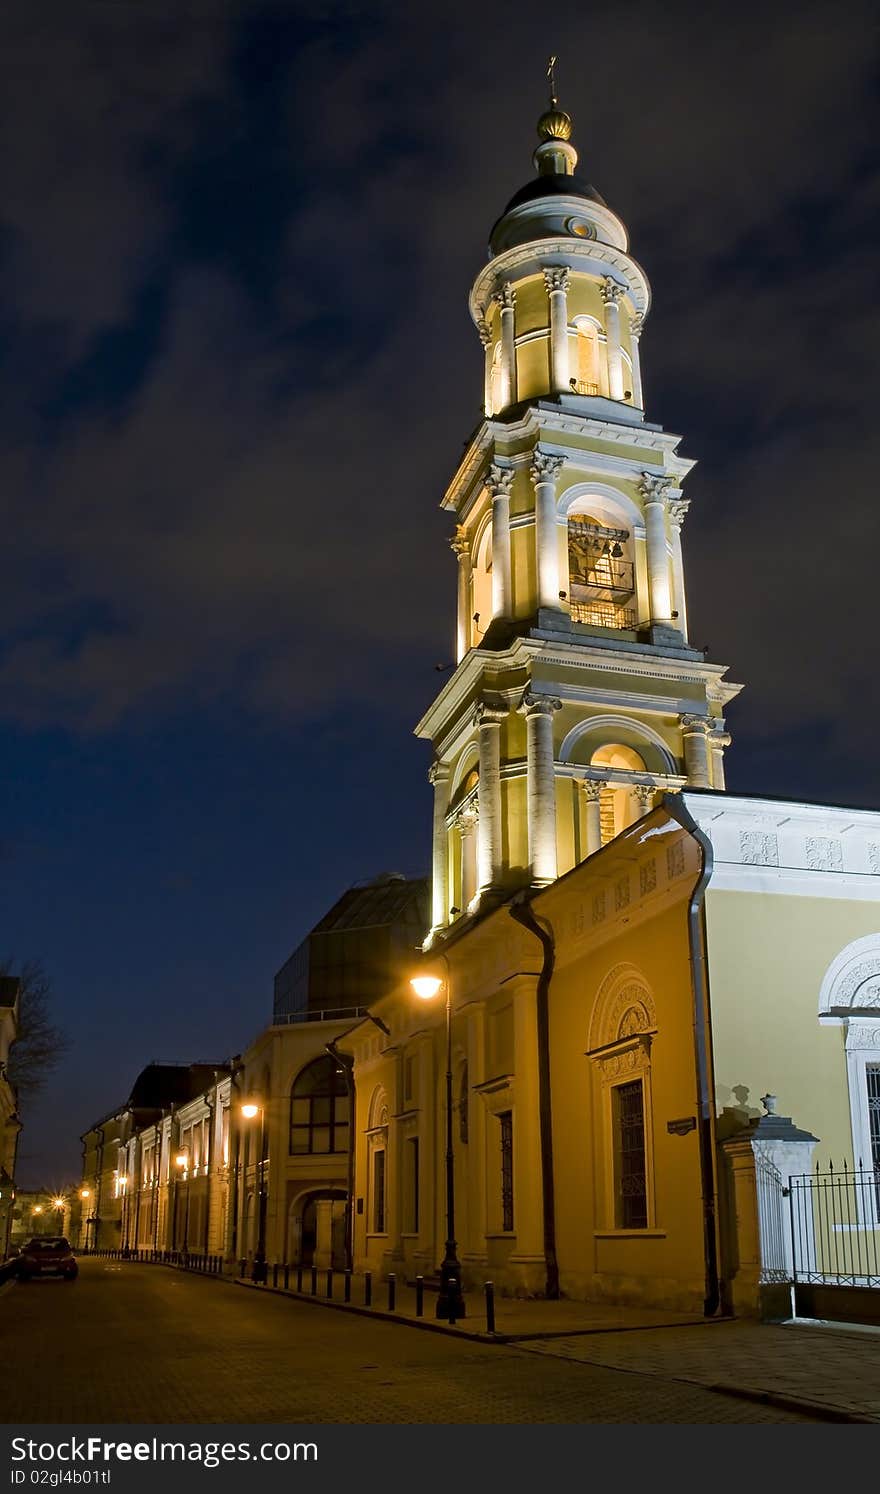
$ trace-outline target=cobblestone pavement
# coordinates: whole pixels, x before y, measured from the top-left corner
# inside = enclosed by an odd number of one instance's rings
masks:
[[[656,1331],[576,1335],[521,1343],[521,1351],[593,1366],[625,1370],[706,1386],[734,1386],[739,1389],[785,1397],[880,1421],[880,1334],[827,1327],[781,1326],[743,1322],[718,1322]]]
[[[4,1288],[0,1302],[0,1348],[6,1365],[16,1367],[3,1379],[6,1423],[342,1423],[779,1423],[812,1421],[809,1415],[749,1403],[676,1379],[571,1360],[558,1354],[540,1356],[519,1346],[482,1345],[251,1291],[156,1266],[85,1260],[76,1284],[47,1281]]]

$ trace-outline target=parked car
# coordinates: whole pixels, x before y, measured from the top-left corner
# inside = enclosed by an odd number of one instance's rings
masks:
[[[35,1277],[54,1274],[71,1281],[75,1279],[78,1273],[78,1265],[68,1241],[65,1237],[42,1236],[33,1238],[23,1249],[18,1264],[18,1276],[21,1281],[26,1282],[31,1280]]]

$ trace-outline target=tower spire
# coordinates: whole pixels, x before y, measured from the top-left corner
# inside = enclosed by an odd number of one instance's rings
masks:
[[[557,60],[557,55],[551,55],[548,62],[547,71],[546,75],[550,85],[550,96],[549,100],[551,109],[555,109],[558,104],[558,100],[556,92],[556,84],[555,71]]]

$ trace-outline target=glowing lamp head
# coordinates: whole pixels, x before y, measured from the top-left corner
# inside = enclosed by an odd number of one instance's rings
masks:
[[[241,1114],[246,1119],[253,1119],[258,1115],[260,1107],[254,1103],[246,1103],[241,1106]]]
[[[440,977],[429,975],[422,975],[411,978],[410,984],[414,992],[420,999],[427,1000],[431,999],[437,995],[444,983]]]
[[[175,1165],[180,1168],[185,1168],[187,1164],[187,1154],[185,1153],[179,1153],[175,1158]]]
[[[87,1187],[81,1190],[80,1197],[85,1200],[90,1197],[90,1191]]]
[[[33,1209],[33,1214],[38,1214],[42,1213],[43,1209],[42,1205],[36,1205]]]
[[[65,1203],[64,1199],[60,1198],[56,1198],[53,1202],[56,1209],[62,1209],[65,1207]]]

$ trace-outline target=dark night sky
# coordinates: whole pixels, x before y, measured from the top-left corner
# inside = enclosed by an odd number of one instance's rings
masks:
[[[876,30],[873,4],[630,4],[611,10],[558,0],[551,31],[533,3],[436,5],[14,0],[4,11],[0,98],[5,146],[0,171],[0,337],[4,574],[0,608],[3,954],[44,961],[74,1045],[22,1133],[22,1183],[60,1182],[77,1174],[79,1131],[122,1098],[149,1058],[213,1057],[240,1050],[266,1022],[273,972],[344,886],[384,870],[427,871],[431,814],[427,748],[410,735],[452,652],[455,575],[438,501],[480,411],[482,353],[465,304],[492,222],[530,168],[547,52],[560,54],[560,99],[573,115],[583,170],[626,221],[656,298],[642,343],[648,417],[684,434],[683,453],[697,458],[684,537],[692,638],[748,687],[730,712],[729,788],[864,805],[880,804],[871,740],[877,725],[877,206]]]

